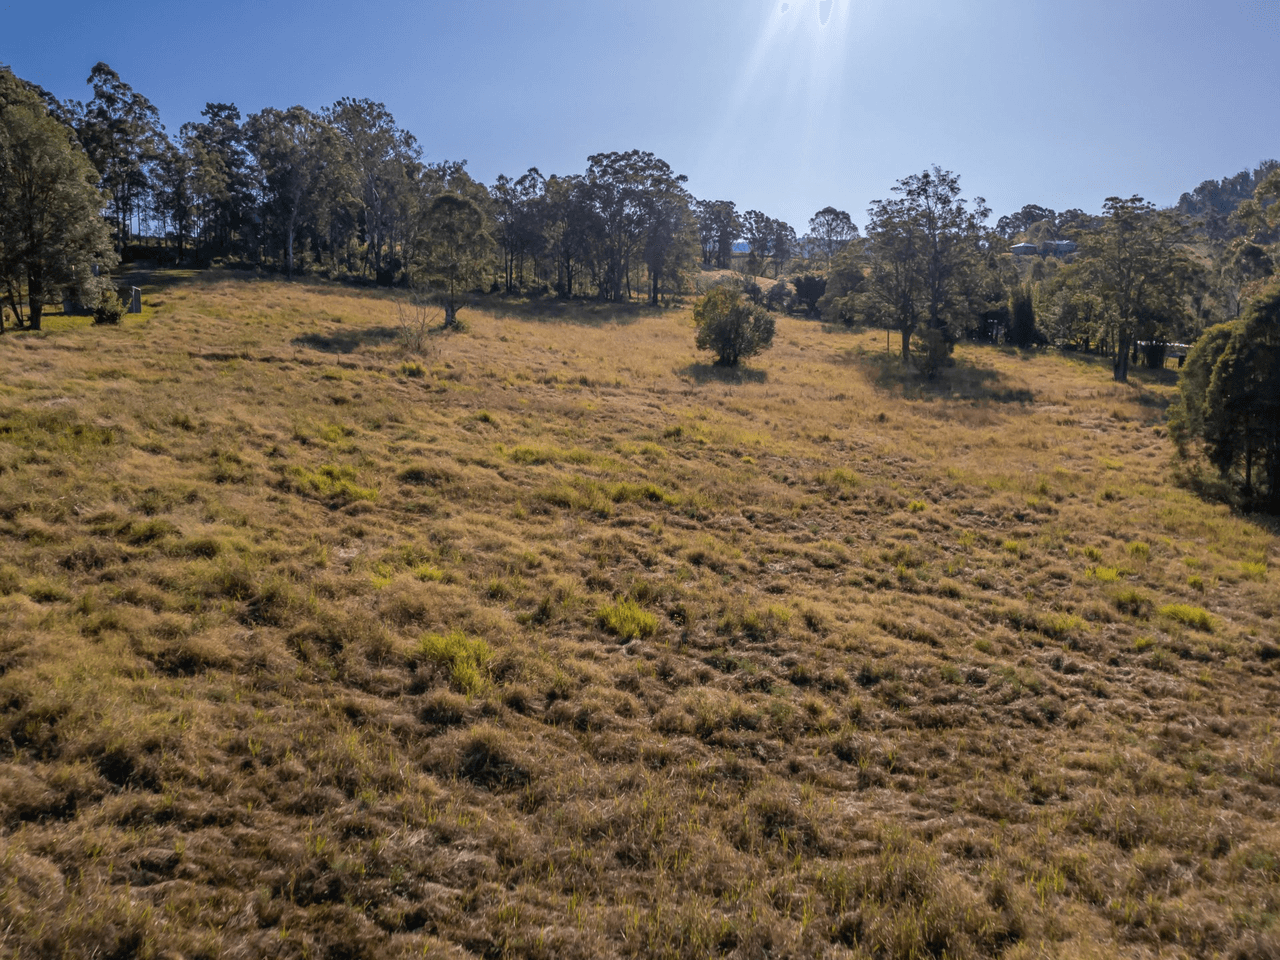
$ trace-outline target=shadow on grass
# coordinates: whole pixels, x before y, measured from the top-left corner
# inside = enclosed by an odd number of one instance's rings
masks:
[[[538,322],[566,323],[597,327],[613,324],[626,325],[647,317],[659,316],[672,308],[652,305],[646,302],[629,302],[617,303],[579,299],[566,300],[552,297],[527,299],[493,295],[477,300],[471,308],[491,314],[496,318],[507,318]]]
[[[930,378],[903,364],[900,353],[886,354],[849,349],[844,355],[846,361],[863,367],[869,371],[876,387],[883,390],[900,389],[904,397],[912,399],[949,399],[972,400],[1000,403],[1033,403],[1036,398],[1033,390],[1012,386],[993,368],[977,365],[965,360],[957,360]]]
[[[676,371],[683,378],[688,378],[699,384],[714,382],[730,384],[762,384],[768,381],[767,371],[741,367],[728,367],[694,362]]]
[[[1193,494],[1203,502],[1227,507],[1234,516],[1264,530],[1272,536],[1280,535],[1280,505],[1263,496],[1252,497],[1245,495],[1233,479],[1223,477],[1218,471],[1203,461],[1175,459],[1172,474],[1175,484]]]
[[[294,338],[291,342],[294,346],[310,348],[328,353],[349,354],[363,347],[378,346],[395,342],[400,336],[400,331],[396,328],[384,326],[347,329],[327,334],[312,333]]]

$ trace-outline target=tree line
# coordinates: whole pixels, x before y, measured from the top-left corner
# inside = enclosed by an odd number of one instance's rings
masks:
[[[803,237],[784,221],[726,200],[697,200],[665,160],[641,150],[592,154],[583,173],[547,176],[535,168],[486,186],[470,177],[464,161],[427,162],[417,139],[381,103],[347,97],[319,110],[266,108],[244,117],[234,104],[212,103],[174,136],[166,132],[155,106],[103,62],[89,72],[87,101],[62,100],[0,68],[0,294],[17,323],[39,328],[43,305],[74,295],[90,306],[113,299],[108,273],[136,255],[202,265],[221,260],[364,282],[425,286],[441,301],[448,326],[465,294],[477,290],[651,302],[689,290],[698,267],[741,271],[740,292],[759,307],[798,310],[830,322],[875,325],[898,331],[903,363],[931,377],[946,365],[959,338],[1101,351],[1112,358],[1115,379],[1124,382],[1134,361],[1158,366],[1216,322],[1243,322],[1247,307],[1274,278],[1280,234],[1280,165],[1273,160],[1222,181],[1207,181],[1166,210],[1137,197],[1108,197],[1099,216],[1029,204],[989,225],[990,211],[982,197],[965,198],[957,174],[935,166],[903,178],[868,209],[862,232],[848,213],[829,206],[815,212]],[[758,313],[719,305],[719,312],[768,328]],[[755,279],[773,278],[767,294]]]
[[[541,291],[619,301],[641,296],[652,302],[686,287],[696,265],[700,240],[727,267],[736,241],[749,239],[755,268],[779,274],[800,248],[793,227],[755,210],[740,218],[731,202],[698,202],[666,162],[644,150],[591,155],[584,173],[546,176],[536,169],[485,186],[467,174],[465,161],[427,162],[417,139],[381,103],[347,97],[319,110],[267,108],[244,117],[233,103],[207,103],[199,121],[183,124],[175,136],[166,131],[153,104],[105,63],[97,63],[88,74],[89,100],[62,100],[0,68],[13,139],[34,126],[65,128],[67,142],[59,146],[91,166],[69,179],[90,182],[103,196],[80,199],[101,206],[112,249],[102,251],[100,234],[71,260],[91,260],[105,267],[142,256],[205,266],[216,261],[270,266],[291,275],[299,270],[389,285],[424,282],[449,292],[491,283],[507,291]],[[29,243],[9,241],[8,300],[14,316],[39,325],[41,303],[54,289],[83,281],[84,263],[63,262],[46,291],[38,274],[60,256],[35,257]],[[826,250],[851,223],[846,213],[832,232],[829,215],[819,214]]]

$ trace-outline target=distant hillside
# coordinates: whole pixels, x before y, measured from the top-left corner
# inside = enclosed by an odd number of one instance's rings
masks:
[[[1213,239],[1222,239],[1242,234],[1242,228],[1230,222],[1230,218],[1241,202],[1252,198],[1257,185],[1272,171],[1280,166],[1280,161],[1266,160],[1252,170],[1243,170],[1233,176],[1217,180],[1206,180],[1192,191],[1182,194],[1176,206],[1178,211],[1199,221],[1204,231]]]

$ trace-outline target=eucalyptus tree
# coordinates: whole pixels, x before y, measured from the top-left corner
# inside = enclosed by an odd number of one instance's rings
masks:
[[[422,213],[423,223],[416,236],[410,263],[411,282],[426,284],[439,292],[445,316],[444,326],[454,327],[463,292],[481,281],[488,269],[493,242],[485,212],[475,198],[448,191],[435,197]]]
[[[667,257],[680,246],[681,237],[688,233],[691,222],[687,214],[692,200],[684,187],[687,177],[675,174],[667,163],[650,152],[634,150],[624,153],[604,153],[590,156],[585,180],[587,195],[598,215],[601,271],[599,278],[602,297],[616,301],[631,296],[631,271],[637,260],[644,260],[650,276],[650,301],[656,302],[658,284],[662,275],[672,269]]]
[[[829,270],[833,256],[858,236],[859,230],[848,213],[828,205],[816,213],[809,221],[809,236],[815,243]]]
[[[926,372],[934,373],[948,353],[959,329],[971,311],[969,296],[983,246],[983,223],[990,212],[981,197],[974,199],[972,209],[961,195],[959,176],[936,166],[898,181],[892,189],[896,197],[875,202],[868,210],[867,238],[870,261],[868,284],[872,314],[884,317],[901,334],[901,351],[904,363],[911,360],[910,341],[922,323],[926,329],[927,350],[922,365]]]
[[[91,70],[86,82],[93,89],[93,97],[85,104],[71,102],[68,107],[84,150],[99,174],[99,185],[109,198],[109,206],[118,244],[121,252],[129,239],[133,217],[140,212],[140,202],[151,187],[150,167],[160,155],[163,129],[156,108],[146,97],[134,90],[106,63],[98,62]]]
[[[397,127],[394,118],[383,104],[364,99],[343,98],[321,112],[322,118],[339,132],[345,140],[350,162],[357,185],[356,196],[360,205],[361,223],[366,239],[364,266],[376,276],[382,273],[384,254],[395,258],[397,242],[406,231],[405,219],[413,214],[407,199],[412,192],[412,177],[415,165],[420,162],[421,149],[413,135]]]
[[[1072,272],[1102,297],[1114,314],[1116,350],[1112,375],[1117,382],[1126,382],[1135,341],[1163,338],[1189,321],[1185,297],[1198,268],[1185,248],[1189,233],[1186,221],[1174,211],[1160,211],[1136,194],[1128,198],[1110,197],[1104,202],[1103,216],[1097,229],[1079,234],[1080,255]]]
[[[695,206],[703,263],[726,270],[731,266],[733,245],[743,234],[743,224],[732,201],[721,200],[717,201],[698,201]]]
[[[774,262],[774,276],[776,280],[788,261],[797,253],[799,243],[794,228],[784,221],[772,218],[770,222],[771,237],[769,246]]]
[[[207,257],[215,252],[224,255],[233,253],[237,239],[250,221],[256,204],[249,169],[250,159],[239,109],[234,104],[209,102],[201,112],[202,121],[185,123],[180,130],[182,145],[191,158],[197,234]]]
[[[0,282],[13,315],[22,323],[26,304],[26,323],[33,329],[40,329],[44,303],[60,298],[66,286],[81,287],[81,295],[92,297],[92,264],[109,267],[115,264],[110,237],[101,213],[103,197],[95,186],[99,176],[70,129],[50,115],[44,101],[37,91],[4,68],[0,68]]]
[[[336,151],[337,133],[318,116],[300,105],[283,111],[270,107],[250,116],[245,125],[247,139],[261,183],[262,209],[266,223],[279,233],[282,242],[287,276],[292,277],[295,266],[295,239],[302,224],[313,225],[317,220],[317,202],[325,170]]]
[[[544,190],[543,227],[549,253],[556,265],[556,288],[563,297],[570,298],[574,295],[575,279],[581,277],[584,271],[593,278],[600,273],[595,256],[604,233],[603,221],[592,201],[592,188],[583,176],[552,176],[547,179]]]
[[[197,208],[195,165],[193,157],[181,144],[175,143],[166,137],[157,159],[154,189],[155,208],[176,242],[176,261],[181,264],[193,229]]]
[[[753,209],[745,212],[742,217],[743,237],[748,247],[748,265],[751,272],[762,270],[763,266],[772,253],[772,245],[775,234],[774,226],[776,222],[761,211]]]
[[[503,284],[508,293],[525,285],[524,269],[526,257],[535,261],[547,244],[545,229],[546,180],[535,166],[514,180],[503,175],[498,177],[491,191],[497,239],[503,255]]]

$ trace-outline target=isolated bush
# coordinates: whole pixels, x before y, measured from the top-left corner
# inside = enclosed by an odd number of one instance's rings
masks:
[[[763,309],[746,301],[738,293],[723,287],[712,289],[694,305],[693,315],[697,328],[696,345],[698,349],[714,351],[717,356],[716,364],[722,366],[736,366],[740,360],[757,354],[770,346],[774,335],[775,325],[773,318]]]
[[[127,307],[114,290],[104,289],[101,293],[93,314],[95,324],[118,324],[125,313]]]

